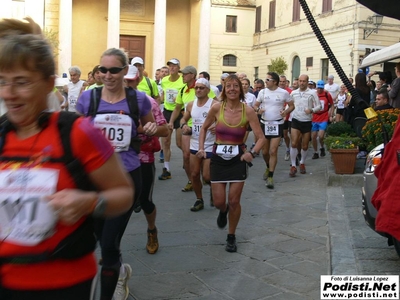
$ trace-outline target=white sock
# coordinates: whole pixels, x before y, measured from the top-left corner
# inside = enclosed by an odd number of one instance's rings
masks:
[[[298,153],[298,152],[297,148],[291,148],[290,151],[291,164],[292,166],[296,166],[296,157]]]
[[[165,160],[164,164],[164,168],[168,169],[166,170],[169,171],[170,169],[169,162],[166,162]]]
[[[301,153],[301,158],[300,163],[303,164],[304,164],[305,161],[307,156],[308,152],[307,150],[303,150],[302,148]]]

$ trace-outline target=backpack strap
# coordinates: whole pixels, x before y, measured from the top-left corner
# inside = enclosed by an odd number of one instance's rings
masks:
[[[135,91],[133,88],[127,87],[125,89],[126,97],[128,105],[130,111],[129,115],[133,120],[134,121],[137,128],[138,128],[140,124],[139,121],[140,117],[139,113],[139,109],[138,105],[136,89]]]
[[[151,96],[153,98],[156,96],[154,95],[152,85],[150,79],[147,77],[145,77],[147,84],[150,90]]]
[[[99,107],[102,89],[102,87],[98,87],[91,90],[90,101],[88,112],[86,116],[89,116],[93,118],[95,117]]]
[[[127,101],[130,112],[130,116],[133,120],[135,123],[137,129],[139,128],[140,124],[139,120],[140,118],[139,108],[137,98],[137,94],[135,89],[128,87],[126,89],[125,87],[126,97]],[[131,138],[131,142],[130,145],[132,149],[134,149],[137,154],[141,153],[140,152],[141,140],[137,134],[136,136]]]

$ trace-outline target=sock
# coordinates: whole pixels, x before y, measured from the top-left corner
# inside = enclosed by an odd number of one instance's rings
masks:
[[[290,148],[287,148],[286,146],[286,152],[290,152]]]
[[[170,169],[169,162],[166,162],[165,160],[164,164],[164,168],[168,169],[166,170],[169,171]]]
[[[292,166],[296,166],[296,157],[298,153],[298,152],[297,148],[291,148],[290,151],[291,164]]]
[[[301,159],[300,163],[303,164],[304,164],[305,161],[307,156],[308,151],[307,150],[303,150],[302,148],[301,153]]]
[[[274,173],[274,171],[269,171],[268,177],[272,178]]]
[[[101,270],[101,299],[110,299],[112,298],[118,281],[120,270],[120,264],[118,261],[118,265],[115,265],[111,267],[105,267],[103,266]]]

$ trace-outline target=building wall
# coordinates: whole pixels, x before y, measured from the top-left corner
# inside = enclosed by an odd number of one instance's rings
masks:
[[[254,34],[253,45],[253,65],[259,65],[261,74],[265,74],[272,59],[282,56],[287,61],[289,68],[285,74],[292,80],[292,63],[295,56],[299,56],[301,64],[301,73],[307,73],[312,80],[326,79],[321,77],[321,58],[326,60],[327,56],[311,28],[301,8],[300,9],[300,21],[292,22],[293,6],[293,0],[278,0],[276,6],[275,28],[268,30],[269,14],[269,0],[257,0],[256,5],[262,7],[261,33]],[[332,12],[322,13],[322,0],[308,0],[307,4],[314,18],[324,37],[347,76],[352,77],[357,73],[360,59],[365,55],[365,48],[380,49],[398,41],[399,21],[385,17],[378,34],[372,33],[368,39],[363,40],[364,26],[362,21],[367,19],[373,12],[354,1],[340,0],[332,0]],[[306,57],[313,57],[313,67],[306,67]],[[337,75],[333,67],[329,62],[329,74]]]
[[[211,77],[211,84],[219,84],[221,74],[224,72],[245,72],[249,78],[253,78],[254,69],[252,55],[252,49],[255,20],[255,7],[240,7],[234,6],[212,5],[211,12],[210,63],[210,68],[209,72]],[[226,15],[237,16],[237,33],[232,33],[226,32]],[[229,54],[237,56],[237,67],[229,67],[223,66],[223,56]]]

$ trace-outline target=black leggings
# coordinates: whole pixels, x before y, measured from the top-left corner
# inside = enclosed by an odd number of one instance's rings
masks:
[[[152,163],[142,163],[141,165],[142,181],[142,190],[139,198],[141,207],[143,210],[147,215],[151,214],[154,210],[155,206],[152,199],[154,185],[155,173],[155,167],[154,162]]]
[[[117,282],[121,263],[121,256],[120,245],[122,237],[128,224],[133,211],[133,204],[129,211],[117,217],[108,219],[95,219],[95,232],[101,247],[102,267],[100,279],[101,279],[101,299],[111,299],[113,295]],[[142,182],[141,170],[140,167],[128,173],[130,174],[134,185],[134,201],[138,201],[141,192]]]
[[[90,300],[90,295],[92,283],[92,280],[89,280],[82,283],[75,285],[71,287],[53,290],[30,291],[26,291],[10,290],[6,289],[0,290],[0,299],[3,300],[56,300],[68,300],[75,299]]]

